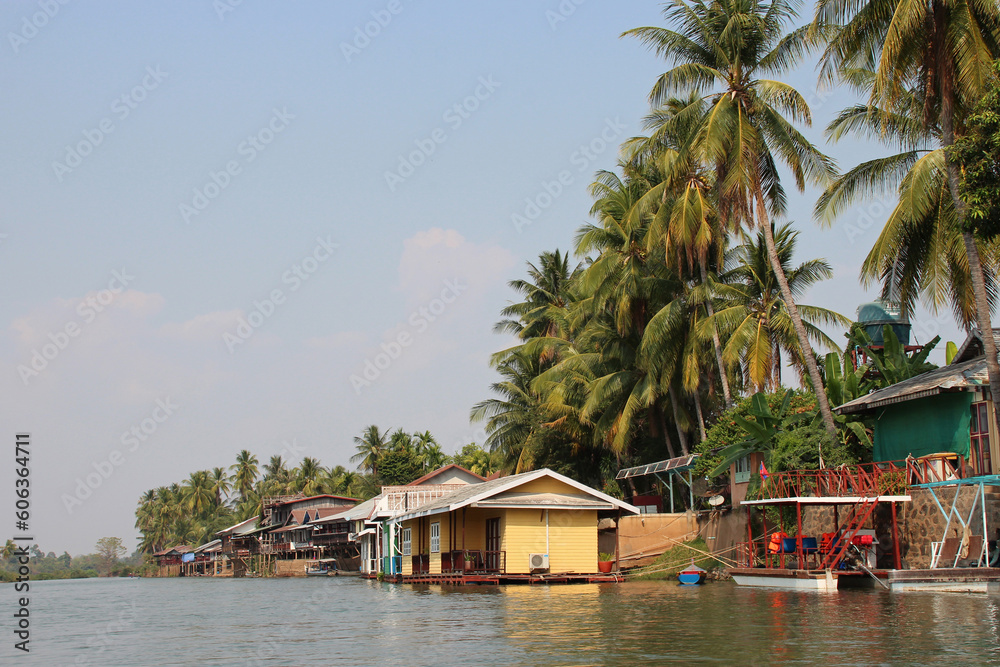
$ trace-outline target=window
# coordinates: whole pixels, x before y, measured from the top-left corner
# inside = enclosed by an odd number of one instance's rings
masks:
[[[440,522],[430,523],[430,553],[440,553]]]
[[[980,402],[971,404],[970,439],[970,457],[973,461],[976,473],[980,475],[987,475],[992,474],[990,451],[989,420],[989,408],[987,402]]]
[[[751,464],[749,455],[739,458],[735,463],[735,477],[733,480],[734,483],[746,483],[750,481],[751,471]]]
[[[411,555],[411,528],[404,528],[402,531],[402,545],[401,549],[402,551],[402,555],[407,556]]]

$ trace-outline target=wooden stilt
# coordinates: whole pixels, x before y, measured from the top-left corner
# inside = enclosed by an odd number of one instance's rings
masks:
[[[894,501],[891,505],[892,532],[894,563],[894,568],[898,570],[902,569],[899,545],[899,537],[897,521],[897,513],[896,504]]]

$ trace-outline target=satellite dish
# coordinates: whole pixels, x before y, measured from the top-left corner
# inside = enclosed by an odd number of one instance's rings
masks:
[[[708,502],[711,506],[716,507],[724,503],[725,498],[721,495],[716,495],[709,498]]]

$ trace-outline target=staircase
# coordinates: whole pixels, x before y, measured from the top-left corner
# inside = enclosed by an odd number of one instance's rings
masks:
[[[840,539],[836,542],[836,546],[824,555],[823,560],[820,564],[819,569],[833,569],[837,567],[850,547],[854,538],[871,516],[877,503],[875,500],[863,499],[854,505],[840,528]]]

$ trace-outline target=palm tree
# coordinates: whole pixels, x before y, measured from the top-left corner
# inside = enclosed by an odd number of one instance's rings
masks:
[[[215,498],[212,482],[209,471],[197,471],[190,474],[189,478],[186,482],[183,494],[185,506],[195,517],[202,516],[212,508]]]
[[[553,252],[540,253],[538,265],[528,262],[530,280],[511,280],[508,285],[524,297],[524,301],[509,305],[501,311],[502,320],[494,326],[494,333],[513,333],[523,340],[544,337],[553,337],[559,335],[561,320],[560,311],[564,311],[571,300],[570,284],[579,267],[570,269],[568,253],[561,253],[558,249]]]
[[[258,477],[259,472],[258,467],[258,458],[246,449],[240,451],[237,456],[236,463],[229,468],[234,471],[233,478],[233,483],[240,496],[241,500],[246,500],[248,494],[253,487]]]
[[[223,496],[227,497],[232,488],[229,477],[225,469],[221,467],[214,467],[211,473],[211,480],[212,490],[215,496],[216,501],[216,505],[221,507],[223,504]]]
[[[386,450],[388,445],[388,435],[380,431],[377,425],[369,425],[360,437],[354,437],[357,453],[351,457],[350,462],[359,464],[359,469],[371,472],[374,477],[378,478],[378,468],[379,460]]]
[[[325,471],[323,467],[317,459],[310,457],[305,457],[298,468],[295,483],[296,487],[307,496],[315,495],[323,492],[324,488],[322,483],[325,476]]]
[[[897,191],[898,201],[862,266],[861,277],[863,286],[882,281],[882,298],[898,305],[903,313],[912,313],[918,298],[922,299],[933,313],[949,303],[958,321],[968,328],[976,322],[976,304],[966,250],[947,183],[945,148],[930,149],[939,133],[936,128],[926,128],[919,119],[923,105],[916,90],[893,111],[869,104],[861,104],[845,109],[827,128],[827,135],[835,142],[848,133],[856,133],[902,148],[899,152],[862,163],[837,178],[826,190],[816,203],[816,215],[824,222],[832,221],[848,206],[873,193]],[[992,307],[1000,242],[977,242]],[[869,89],[875,77],[874,72],[861,70],[850,73],[855,89]]]
[[[425,470],[434,470],[442,466],[447,458],[440,446],[436,441],[430,431],[424,431],[426,432],[414,434],[414,449],[418,456],[422,459]]]
[[[504,468],[516,473],[529,470],[527,456],[542,421],[539,397],[531,390],[531,383],[538,376],[539,360],[537,356],[529,354],[522,349],[493,362],[502,379],[489,387],[500,398],[491,398],[479,402],[471,409],[470,420],[474,422],[484,422],[487,435],[485,446],[491,451],[500,453]]]
[[[811,123],[809,108],[801,94],[786,83],[764,77],[781,74],[794,67],[811,46],[808,25],[786,34],[786,26],[795,16],[794,6],[786,0],[774,0],[767,4],[746,0],[719,0],[706,4],[700,0],[675,0],[663,10],[667,20],[679,26],[677,31],[658,27],[635,28],[623,34],[636,37],[675,65],[659,77],[650,94],[651,103],[659,107],[673,91],[707,91],[708,108],[703,113],[701,104],[693,104],[678,113],[679,123],[697,117],[697,127],[680,152],[693,154],[695,160],[714,166],[720,218],[731,229],[742,225],[763,230],[768,256],[795,330],[827,430],[836,434],[836,427],[808,335],[775,249],[770,217],[783,214],[786,199],[777,165],[782,162],[792,173],[800,191],[808,181],[820,184],[834,174],[834,164],[793,127],[792,122]]]
[[[708,273],[709,262],[719,264],[726,239],[720,223],[714,197],[715,192],[713,175],[708,166],[695,161],[693,153],[681,151],[698,125],[691,122],[678,122],[678,114],[687,109],[690,116],[699,117],[704,111],[705,102],[693,93],[686,99],[672,98],[644,119],[644,127],[651,132],[650,137],[635,137],[625,142],[621,150],[628,156],[628,167],[638,172],[656,171],[663,182],[649,190],[645,198],[652,198],[654,202],[645,204],[655,208],[647,241],[647,250],[663,253],[664,259],[680,272],[685,268],[691,270],[697,265],[701,284],[708,290],[711,285]],[[722,355],[722,345],[717,331],[713,330],[712,340],[726,408],[733,404],[728,377]],[[709,316],[715,314],[711,298],[705,298],[704,304]]]
[[[280,455],[272,455],[268,463],[264,465],[264,479],[272,479],[285,482],[288,476],[288,471],[286,463]]]
[[[822,31],[829,31],[832,35],[821,62],[823,76],[828,80],[851,75],[853,71],[871,69],[875,72],[870,89],[870,105],[894,110],[908,106],[914,91],[922,102],[921,122],[928,133],[938,129],[940,145],[946,149],[943,161],[945,180],[953,203],[955,224],[960,231],[967,258],[978,326],[982,334],[991,392],[996,410],[1000,410],[1000,364],[992,331],[989,292],[982,259],[973,232],[965,223],[966,205],[959,193],[959,167],[950,155],[956,136],[962,132],[966,116],[984,94],[991,81],[993,61],[1000,57],[1000,4],[977,0],[894,0],[818,0],[814,25]]]
[[[713,318],[728,340],[724,353],[730,363],[740,363],[746,378],[758,391],[775,390],[781,385],[781,360],[783,352],[803,376],[806,372],[802,348],[798,344],[788,311],[769,261],[763,233],[758,231],[757,236],[729,253],[726,272],[720,278],[717,289],[721,307]],[[786,223],[772,232],[782,268],[793,294],[799,296],[816,283],[832,276],[831,267],[823,260],[810,260],[796,267],[790,266],[798,234]],[[821,308],[799,304],[810,338],[832,349],[837,350],[836,345],[816,324],[838,324],[847,327],[851,322],[840,314]],[[812,346],[804,354],[812,355]]]

